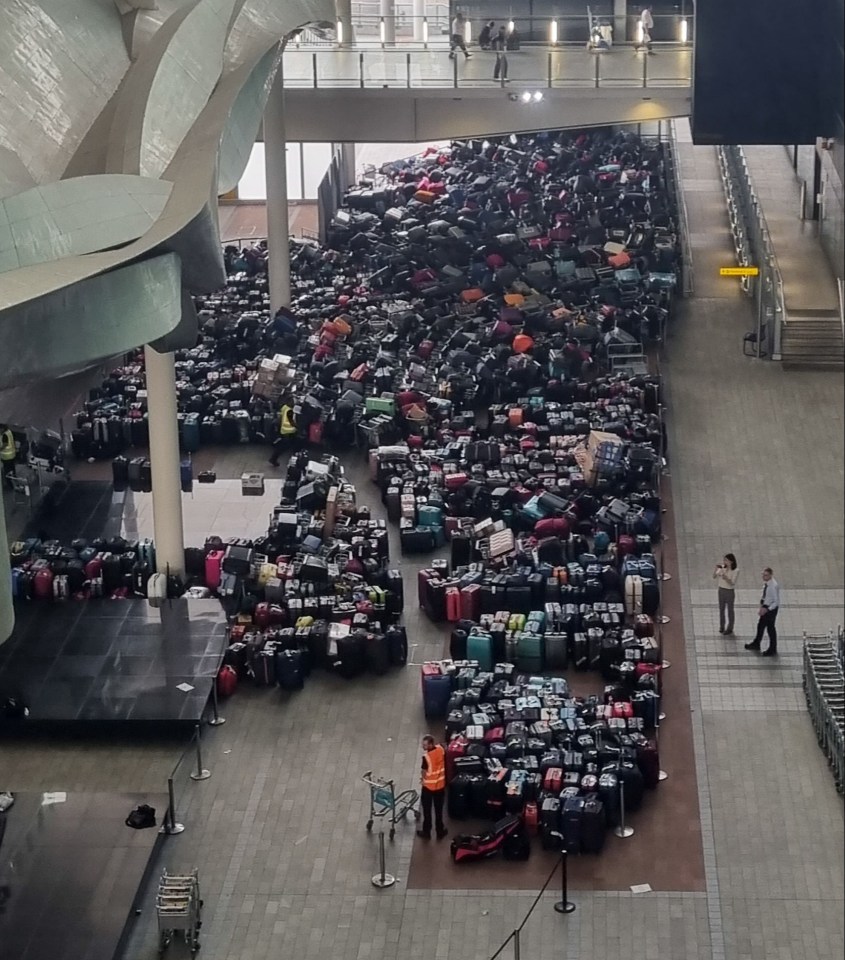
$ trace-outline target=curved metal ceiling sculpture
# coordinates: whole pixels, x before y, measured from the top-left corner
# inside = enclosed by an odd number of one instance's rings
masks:
[[[180,298],[172,295],[175,280],[184,294],[210,292],[224,281],[216,214],[217,195],[238,180],[246,164],[286,37],[305,26],[334,20],[334,0],[115,0],[114,6],[87,0],[12,0],[0,16],[0,342],[15,347],[0,368],[0,389],[38,375],[53,376],[148,341],[172,348],[195,328],[192,312],[183,318]],[[115,326],[112,304],[91,302],[91,279],[111,275],[106,287],[128,307]],[[87,318],[73,343],[59,332],[69,315]],[[132,266],[155,262],[156,283]],[[107,350],[103,338],[90,335],[99,323],[109,330]],[[148,301],[156,290],[168,291],[158,309]],[[39,350],[29,350],[23,340],[35,337]]]

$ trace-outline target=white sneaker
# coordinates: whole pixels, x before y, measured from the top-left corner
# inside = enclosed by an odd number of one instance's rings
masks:
[[[8,792],[0,792],[0,813],[4,813],[14,805],[14,796]]]

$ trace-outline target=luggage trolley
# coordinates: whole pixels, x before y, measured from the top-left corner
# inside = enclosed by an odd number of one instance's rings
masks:
[[[396,795],[394,781],[374,777],[372,771],[367,771],[361,779],[370,787],[370,803],[369,818],[366,824],[366,828],[368,832],[372,830],[375,819],[383,817],[389,817],[390,826],[389,835],[390,841],[395,839],[395,825],[400,820],[405,820],[409,813],[413,813],[414,819],[420,820],[420,811],[418,806],[419,796],[417,790],[409,789]]]
[[[160,879],[156,899],[156,909],[159,933],[159,955],[161,956],[173,940],[174,934],[181,932],[193,956],[200,949],[199,934],[201,923],[201,910],[203,903],[200,897],[198,873],[195,868],[189,875],[169,875],[165,869]]]

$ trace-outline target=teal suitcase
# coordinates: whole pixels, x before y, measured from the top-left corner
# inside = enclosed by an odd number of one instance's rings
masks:
[[[491,636],[487,635],[480,635],[472,632],[467,639],[467,660],[477,660],[479,664],[479,669],[483,672],[489,672],[493,669],[492,646]]]

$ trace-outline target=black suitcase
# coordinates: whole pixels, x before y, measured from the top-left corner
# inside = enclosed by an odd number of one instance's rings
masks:
[[[346,679],[352,679],[360,675],[364,670],[366,661],[365,661],[364,638],[355,632],[339,639],[337,643],[337,657],[336,668],[338,673]]]
[[[542,801],[540,812],[540,827],[541,845],[545,851],[560,850],[560,839],[557,835],[560,830],[560,813],[561,803],[559,797],[548,797]]]
[[[372,633],[367,635],[365,647],[365,657],[368,668],[376,675],[383,675],[388,672],[391,664],[390,648],[387,636],[380,633]]]
[[[304,674],[303,656],[301,650],[277,649],[275,656],[275,669],[276,679],[280,688],[287,691],[301,690],[304,685]]]
[[[123,490],[127,486],[129,479],[129,462],[125,457],[119,456],[112,461],[113,484],[116,490]]]
[[[403,666],[407,663],[408,653],[408,646],[407,635],[405,627],[397,624],[388,628],[386,636],[389,650],[390,663],[395,666]]]
[[[584,798],[579,796],[566,799],[561,814],[561,832],[563,836],[564,847],[569,854],[579,854],[582,849],[582,821],[584,809]]]
[[[481,781],[482,778],[463,773],[457,773],[452,779],[447,788],[447,812],[450,820],[464,820],[469,818],[472,808],[473,780]]]

